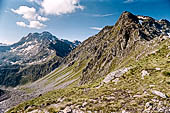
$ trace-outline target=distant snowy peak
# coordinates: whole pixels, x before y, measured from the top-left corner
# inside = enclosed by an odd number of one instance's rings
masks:
[[[7,44],[1,43],[0,42],[0,46],[9,46]]]
[[[61,40],[61,41],[70,45],[71,45],[72,48],[74,48],[81,44],[81,42],[77,40],[72,41],[74,42],[68,40],[62,39]]]
[[[26,36],[21,39],[21,43],[23,41],[33,41],[37,40],[39,42],[46,41],[47,42],[51,42],[56,41],[59,39],[57,38],[50,33],[46,31],[45,32],[39,33],[30,33]]]
[[[63,58],[69,54],[72,50],[80,44],[80,41],[76,41],[72,42],[67,40],[61,39],[61,40],[57,38],[50,33],[45,31],[46,32],[38,33],[30,33],[26,36],[25,36],[18,42],[8,46],[4,46],[4,45],[5,44],[0,43],[0,52],[3,52],[4,55],[6,59],[2,59],[1,58],[3,58],[3,54],[1,57],[0,55],[0,66],[2,64],[1,61],[7,63],[7,62],[13,65],[16,64],[21,64],[27,65],[27,64],[31,65],[48,61],[50,59],[48,58],[53,58],[53,56],[57,56],[58,57]],[[2,47],[1,45],[3,45]]]

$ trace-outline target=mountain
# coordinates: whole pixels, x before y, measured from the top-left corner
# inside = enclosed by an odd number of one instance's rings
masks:
[[[166,20],[162,20],[158,21],[153,19],[153,18],[146,16],[140,16],[132,15],[134,14],[128,12],[124,12],[120,17],[116,24],[113,26],[107,26],[96,35],[91,37],[85,41],[80,46],[73,50],[65,60],[65,64],[68,64],[70,62],[76,62],[80,65],[79,66],[83,65],[82,62],[86,60],[87,64],[83,70],[82,76],[81,77],[80,84],[82,84],[95,80],[99,77],[103,77],[105,75],[118,68],[123,64],[125,64],[131,61],[133,57],[136,59],[138,59],[143,56],[142,53],[145,53],[151,49],[148,48],[152,48],[154,47],[149,45],[156,37],[160,37],[160,39],[164,39],[164,36],[170,36],[170,22]]]
[[[70,45],[71,45],[72,48],[76,48],[77,46],[81,44],[81,42],[77,40],[75,40],[72,42],[71,42],[67,40],[61,39],[61,41],[62,41]]]
[[[3,43],[0,43],[0,52],[5,52],[5,51],[10,49],[8,45]]]
[[[11,92],[15,92],[15,94],[11,94],[11,98],[0,103],[0,108],[7,109],[12,108],[6,112],[46,112],[53,113],[57,112],[68,113],[84,113],[88,112],[105,113],[109,113],[113,112],[120,113],[125,113],[130,112],[134,113],[139,112],[143,113],[150,112],[161,112],[168,113],[170,108],[169,98],[170,96],[170,86],[169,88],[170,80],[170,62],[169,58],[170,56],[170,22],[166,20],[159,20],[159,21],[147,16],[139,16],[126,11],[122,13],[120,17],[114,26],[106,26],[97,34],[89,38],[83,42],[68,54],[62,61],[59,67],[50,73],[38,80],[30,84],[28,84],[16,88],[15,91],[11,90]]]
[[[48,32],[44,32],[42,33],[31,33],[24,37],[18,42],[14,44],[7,46],[0,46],[0,55],[1,53],[0,60],[0,85],[11,86],[15,86],[20,84],[24,84],[30,81],[34,81],[43,76],[47,74],[53,70],[59,65],[63,58],[69,54],[72,51],[74,43],[72,42],[66,43],[60,40]]]
[[[7,44],[1,43],[0,42],[0,46],[7,46]]]

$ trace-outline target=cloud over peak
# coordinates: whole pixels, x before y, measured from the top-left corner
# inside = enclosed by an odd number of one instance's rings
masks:
[[[90,29],[101,31],[103,28],[97,27],[90,27]]]
[[[40,29],[46,26],[46,25],[43,24],[38,21],[30,21],[29,24],[25,24],[27,23],[20,21],[15,23],[17,24],[17,25],[21,27],[23,27],[27,28],[25,27],[29,28]]]
[[[110,14],[112,13],[108,14],[95,14],[92,16],[97,17],[104,17],[113,16],[115,14]]]
[[[41,3],[41,12],[47,15],[60,15],[65,14],[72,13],[76,11],[76,9],[80,9],[82,10],[85,8],[79,4],[79,0],[43,0]]]
[[[32,7],[31,8],[26,6],[20,6],[19,8],[15,10],[16,9],[11,9],[11,11],[19,15],[22,15],[23,18],[29,20],[35,20],[37,15],[36,13],[36,9]]]
[[[46,26],[46,25],[43,24],[38,21],[30,21],[30,23],[28,27],[31,28],[33,28],[40,29]]]
[[[25,6],[20,6],[19,8],[15,10],[16,9],[11,9],[12,12],[19,15],[22,15],[23,18],[29,21],[33,20],[46,21],[48,20],[48,18],[40,16],[37,12],[35,8],[33,7],[29,8],[31,7]]]
[[[23,22],[19,21],[21,22],[16,22],[17,25],[23,27],[27,27],[27,25]]]
[[[10,10],[14,13],[22,16],[22,18],[26,19],[29,23],[29,25],[28,25],[24,22],[18,21],[20,22],[16,22],[17,25],[21,27],[25,27],[37,29],[40,29],[46,26],[47,25],[45,25],[42,23],[40,22],[44,22],[50,19],[48,19],[48,18],[40,16],[34,7],[22,6],[21,6],[17,9],[12,9]]]
[[[17,25],[22,27],[26,27],[39,29],[46,26],[42,23],[50,19],[44,16],[50,15],[57,15],[55,16],[66,14],[72,13],[76,11],[78,9],[82,10],[85,8],[79,4],[79,0],[28,0],[29,2],[33,2],[39,5],[38,10],[38,12],[34,7],[22,6],[21,6],[17,9],[11,9],[12,12],[16,14],[20,15],[29,22],[29,25],[25,24],[25,22],[16,22]],[[41,16],[42,14],[43,16]]]

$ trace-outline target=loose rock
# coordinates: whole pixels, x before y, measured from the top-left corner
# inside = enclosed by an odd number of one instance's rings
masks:
[[[163,98],[167,98],[169,97],[165,94],[159,91],[153,90],[151,91],[152,93],[153,94]]]
[[[141,74],[142,78],[143,80],[145,76],[149,76],[149,73],[145,70],[144,70],[141,72],[142,76]]]

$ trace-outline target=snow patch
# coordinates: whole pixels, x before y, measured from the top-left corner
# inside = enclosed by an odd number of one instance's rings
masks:
[[[142,26],[143,21],[144,20],[139,20],[139,22]]]
[[[28,63],[26,64],[28,65],[41,64],[46,61],[47,61],[47,58],[43,58],[45,59],[41,59],[41,60]]]
[[[145,20],[149,18],[142,16],[137,16],[139,20],[140,19]]]
[[[9,62],[13,65],[18,64],[21,64],[21,61],[18,61],[14,62]]]
[[[29,51],[35,47],[35,45],[31,45],[29,46],[23,50],[25,51],[23,52],[28,51]]]
[[[170,39],[170,33],[167,33],[169,37]]]

